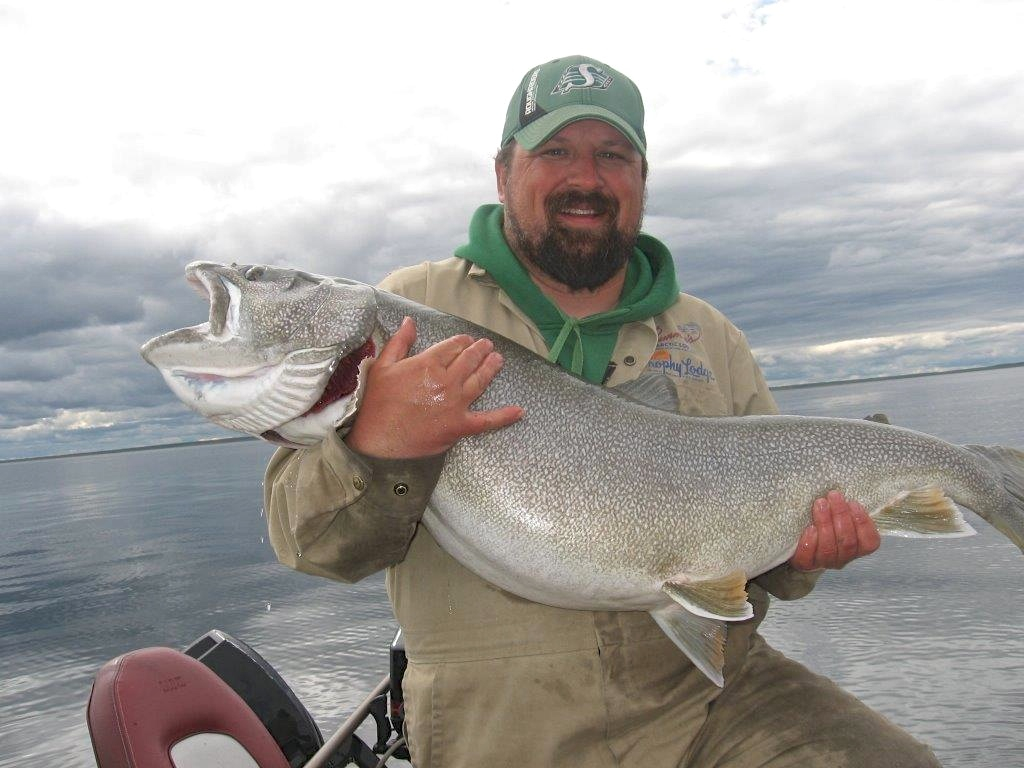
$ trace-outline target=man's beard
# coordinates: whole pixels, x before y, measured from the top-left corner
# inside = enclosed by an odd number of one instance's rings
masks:
[[[513,251],[553,279],[574,291],[595,289],[607,282],[627,264],[633,253],[639,229],[639,221],[634,229],[623,231],[616,226],[619,206],[615,199],[599,193],[562,192],[554,194],[545,201],[545,206],[548,225],[544,232],[533,238],[520,225],[509,205],[505,209],[505,223]],[[567,208],[589,208],[608,217],[608,224],[600,231],[578,230],[556,224],[556,215]]]

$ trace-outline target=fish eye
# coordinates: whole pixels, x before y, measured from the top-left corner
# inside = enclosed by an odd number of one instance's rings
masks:
[[[257,265],[248,267],[243,274],[243,276],[246,280],[250,280],[254,281],[262,278],[265,272],[265,267]]]

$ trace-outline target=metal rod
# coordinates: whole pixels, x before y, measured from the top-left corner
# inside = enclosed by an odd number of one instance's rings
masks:
[[[369,713],[373,700],[387,691],[390,684],[390,676],[386,675],[377,685],[373,691],[353,712],[340,727],[312,757],[305,764],[302,768],[324,768],[329,757],[342,745],[345,740],[353,734]]]
[[[387,761],[401,747],[405,745],[406,741],[404,737],[398,737],[391,745],[380,757],[375,767],[376,768],[384,768]]]

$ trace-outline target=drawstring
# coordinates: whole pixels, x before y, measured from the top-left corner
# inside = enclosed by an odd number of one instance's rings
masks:
[[[567,315],[560,308],[555,307],[563,320],[563,324],[550,349],[547,359],[552,363],[557,363],[570,334],[575,334],[570,371],[578,376],[582,376],[583,370],[583,358],[584,354],[581,330],[582,326],[613,322],[619,317],[623,316],[628,313],[628,308],[619,308],[603,313],[582,318],[578,318]]]
[[[582,375],[583,367],[583,352],[582,339],[579,326],[579,319],[561,313],[564,319],[564,323],[550,350],[547,358],[549,362],[556,363],[571,332],[575,334],[575,338],[570,371],[577,375]]]

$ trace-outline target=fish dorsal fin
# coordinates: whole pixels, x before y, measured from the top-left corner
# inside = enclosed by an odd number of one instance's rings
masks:
[[[938,486],[924,486],[900,495],[871,517],[881,533],[909,538],[932,537],[963,537],[977,533],[964,518],[954,502]]]
[[[650,615],[665,633],[695,665],[699,669],[713,682],[721,688],[724,684],[723,668],[725,661],[726,626],[722,621],[698,616],[673,602],[663,607],[649,611]]]
[[[738,621],[753,617],[753,607],[747,602],[746,577],[742,570],[737,570],[721,578],[691,582],[675,581],[666,581],[662,587],[663,592],[684,608],[699,616],[727,621]]]
[[[613,387],[608,390],[628,399],[653,408],[673,413],[679,413],[679,400],[678,391],[670,377],[661,373],[651,372],[645,372],[635,379]]]

